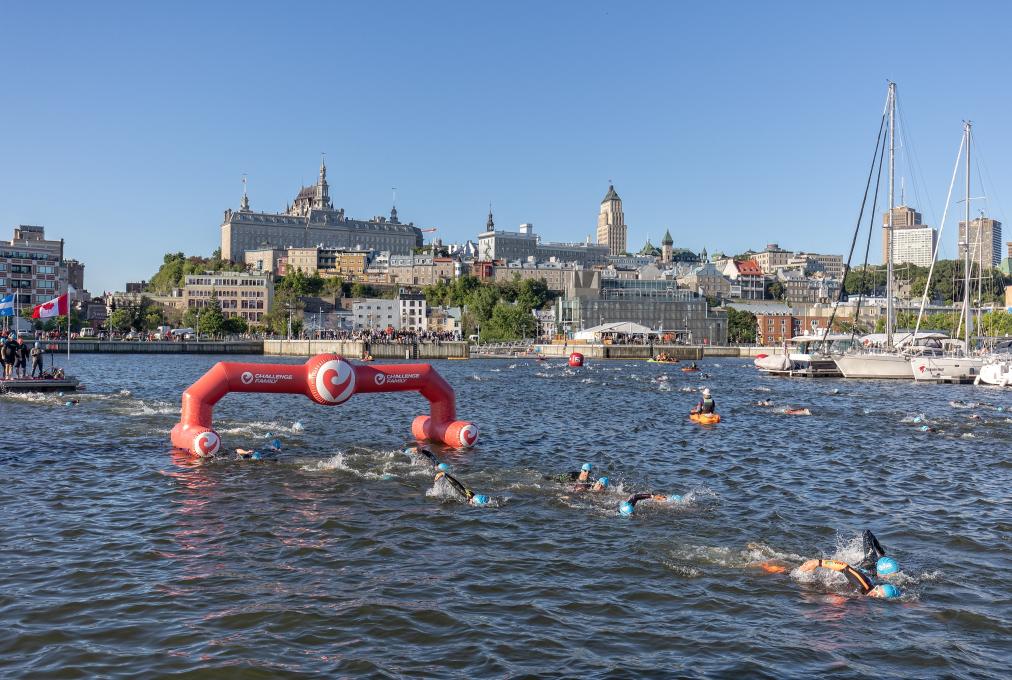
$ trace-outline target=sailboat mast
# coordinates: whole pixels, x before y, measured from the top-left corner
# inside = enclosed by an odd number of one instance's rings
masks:
[[[890,81],[889,86],[889,157],[888,222],[887,277],[886,288],[887,306],[886,321],[887,347],[893,347],[893,333],[895,322],[895,314],[893,296],[893,280],[894,236],[893,230],[894,210],[895,168],[894,160],[895,152],[895,108],[896,84]]]
[[[964,241],[965,255],[964,270],[964,307],[963,311],[964,323],[965,345],[964,351],[970,353],[971,322],[970,313],[970,215],[970,138],[972,122],[964,121],[964,133],[966,145],[965,192],[964,212],[965,216]]]

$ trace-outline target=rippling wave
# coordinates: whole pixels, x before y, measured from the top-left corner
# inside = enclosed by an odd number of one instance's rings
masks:
[[[472,452],[436,449],[460,480],[496,502],[475,508],[435,490],[432,469],[400,452],[413,417],[428,408],[417,394],[362,395],[331,409],[294,396],[228,395],[215,409],[225,451],[282,440],[282,452],[261,462],[221,458],[205,465],[169,450],[168,431],[177,419],[180,393],[218,359],[214,357],[74,356],[73,371],[89,386],[74,405],[63,395],[0,395],[7,434],[0,452],[6,498],[0,510],[0,667],[5,677],[293,677],[297,676],[436,677],[773,677],[823,675],[894,677],[1007,677],[1012,629],[1010,451],[1012,392],[983,387],[874,382],[781,380],[757,374],[745,360],[701,361],[702,375],[642,362],[594,362],[574,370],[561,361],[473,361],[436,364],[456,390],[460,415],[479,424],[482,441]],[[799,573],[796,568],[808,557],[859,560],[860,532],[870,527],[901,565],[899,601],[862,598],[833,572]],[[581,492],[547,478],[585,463],[612,481],[605,493]],[[723,422],[703,428],[685,417],[704,385],[713,390]],[[681,495],[679,503],[642,503],[633,517],[618,516],[618,503],[639,490]],[[788,407],[810,409],[808,418],[784,415]]]

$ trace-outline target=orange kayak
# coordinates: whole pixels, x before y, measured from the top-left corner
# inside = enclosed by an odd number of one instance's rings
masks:
[[[712,424],[719,423],[721,419],[719,414],[714,413],[710,414],[690,414],[690,419],[701,424]]]

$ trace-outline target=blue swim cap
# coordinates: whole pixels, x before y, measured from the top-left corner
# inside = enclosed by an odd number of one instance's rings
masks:
[[[588,472],[592,470],[592,464],[588,462],[589,463],[584,463],[581,468],[581,471]]]
[[[451,466],[445,463],[440,463],[436,466],[438,470],[440,470],[444,472],[449,472],[452,470]]]
[[[891,584],[884,584],[877,587],[879,588],[883,598],[893,598],[898,597],[902,594],[899,588]]]
[[[271,441],[271,446],[276,449],[280,450],[282,446],[281,441],[276,438]]]
[[[930,430],[929,426],[925,425],[923,425],[918,428],[921,431],[925,431],[925,432]]]
[[[597,482],[599,482],[603,487],[607,487],[609,483],[609,478],[605,476],[598,479]]]
[[[251,455],[251,459],[256,460],[260,460],[262,459],[262,455],[260,451],[254,451]]]
[[[619,506],[619,510],[620,514],[625,515],[632,515],[634,512],[634,505],[627,501],[623,501]]]
[[[670,494],[667,499],[668,504],[669,503],[673,503],[680,502],[682,501],[682,496],[675,494]]]
[[[471,498],[472,503],[476,505],[484,505],[488,504],[490,500],[487,495],[480,494],[476,494]]]
[[[879,559],[876,564],[876,570],[879,575],[888,575],[896,573],[900,570],[900,566],[894,558],[886,556]]]

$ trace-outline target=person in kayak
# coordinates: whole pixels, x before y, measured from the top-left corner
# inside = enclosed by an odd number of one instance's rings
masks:
[[[709,388],[704,388],[702,392],[702,399],[697,404],[690,414],[714,414],[716,409],[715,402],[711,395],[711,392]]]
[[[445,482],[445,486],[452,490],[453,495],[457,496],[462,501],[475,506],[486,506],[491,502],[491,498],[487,495],[474,493],[473,491],[446,471],[441,469],[436,474],[434,478],[434,484],[439,485],[440,481]]]
[[[619,513],[626,516],[634,515],[636,503],[646,500],[650,500],[660,502],[677,502],[681,496],[649,493],[638,493],[631,495],[619,505]]]

